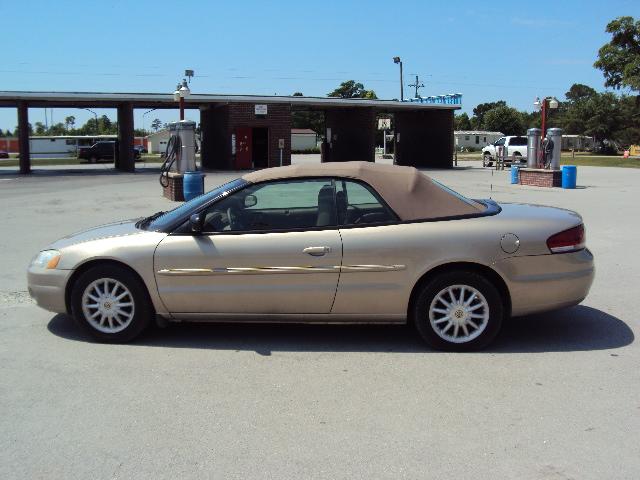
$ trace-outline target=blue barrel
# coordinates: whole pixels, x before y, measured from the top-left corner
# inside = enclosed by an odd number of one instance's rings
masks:
[[[561,183],[563,189],[576,189],[577,173],[577,167],[573,165],[566,165],[562,167],[562,185]]]
[[[192,199],[203,194],[204,192],[204,180],[205,174],[197,171],[189,171],[185,173],[183,179],[183,190],[185,201],[191,200]]]
[[[511,165],[511,184],[518,184],[519,182],[519,169],[520,167],[516,165]]]

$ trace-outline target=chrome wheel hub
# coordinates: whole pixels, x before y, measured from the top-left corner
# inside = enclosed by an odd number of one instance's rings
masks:
[[[448,342],[457,343],[465,343],[477,338],[486,328],[489,318],[489,305],[482,293],[473,287],[466,285],[452,285],[441,290],[432,301],[428,312],[430,324],[437,335]]]
[[[122,283],[114,279],[107,278],[103,278],[94,281],[86,287],[82,299],[82,308],[84,316],[91,326],[97,330],[104,333],[116,333],[122,331],[130,324],[133,319],[135,311],[135,307],[133,297],[128,288]]]

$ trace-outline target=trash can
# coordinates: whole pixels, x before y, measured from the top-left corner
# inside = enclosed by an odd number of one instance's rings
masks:
[[[521,168],[517,165],[511,165],[511,184],[518,184],[519,182],[519,168]]]
[[[576,189],[577,172],[577,167],[572,165],[566,165],[562,167],[562,181],[561,185],[563,189]]]
[[[188,201],[204,193],[204,180],[205,174],[197,171],[187,171],[184,175],[183,186],[184,200]]]

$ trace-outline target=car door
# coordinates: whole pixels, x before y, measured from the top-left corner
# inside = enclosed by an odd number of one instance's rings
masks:
[[[336,201],[343,248],[342,268],[332,314],[341,315],[367,315],[371,321],[375,321],[376,316],[390,317],[396,315],[400,318],[406,317],[406,303],[403,295],[409,283],[411,266],[416,263],[411,249],[403,248],[403,230],[406,226],[398,224],[398,218],[377,193],[369,186],[356,181],[344,179],[336,183]]]
[[[338,281],[342,254],[342,245],[336,222],[333,184],[331,179],[293,179],[251,185],[232,194],[200,212],[203,223],[203,233],[197,235],[181,230],[166,237],[157,247],[154,262],[158,291],[167,309],[175,315],[186,314],[328,314],[331,310]]]

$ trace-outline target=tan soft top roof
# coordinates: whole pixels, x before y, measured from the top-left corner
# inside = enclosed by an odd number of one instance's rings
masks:
[[[271,180],[299,177],[340,177],[360,180],[368,184],[376,190],[403,221],[475,214],[483,211],[485,207],[478,203],[462,198],[442,187],[427,176],[412,167],[377,164],[368,162],[332,162],[313,165],[297,165],[264,169],[245,174],[242,178],[249,182],[255,183]]]

